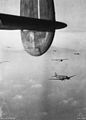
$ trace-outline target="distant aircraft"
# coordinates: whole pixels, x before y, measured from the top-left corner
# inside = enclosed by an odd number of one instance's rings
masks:
[[[78,52],[74,53],[74,55],[81,55],[79,54],[81,53]]]
[[[44,2],[40,0],[34,1],[36,0],[20,0],[20,16],[5,14],[0,13],[0,30],[21,30],[21,37],[25,51],[26,51],[31,55],[35,56],[39,56],[45,53],[49,48],[52,43],[54,36],[56,28],[57,29],[65,28],[67,25],[67,24],[55,20],[55,14],[54,1],[52,0],[45,0],[45,2]]]
[[[12,48],[9,46],[5,47],[8,48]]]
[[[0,61],[0,64],[7,62],[10,62],[8,61]]]
[[[53,59],[51,60],[56,61],[63,62],[65,60],[69,60],[67,59]]]
[[[56,52],[56,50],[53,50],[53,52]]]
[[[58,75],[55,71],[55,75],[51,77],[53,78],[49,79],[50,80],[58,80],[62,81],[71,79],[73,77],[77,75],[68,76],[64,75]]]

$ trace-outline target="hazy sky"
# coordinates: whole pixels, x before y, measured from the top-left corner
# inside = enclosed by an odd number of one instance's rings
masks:
[[[58,44],[58,46],[62,47],[66,47],[78,49],[86,48],[86,33],[85,35],[86,27],[86,0],[55,0],[56,14],[56,19],[62,21],[66,22],[68,25],[68,27],[62,30],[59,30],[56,32],[56,36],[54,40],[54,43]]]
[[[23,96],[27,101],[24,102],[27,103],[31,103],[32,107],[40,104],[40,99],[41,97],[42,104],[42,108],[44,108],[45,112],[49,109],[49,116],[57,117],[60,116],[64,118],[58,120],[65,120],[68,115],[70,120],[74,120],[71,116],[73,112],[80,113],[74,110],[76,110],[80,107],[85,110],[85,114],[86,112],[86,71],[85,73],[86,67],[86,53],[82,52],[81,51],[79,56],[77,56],[73,55],[73,50],[67,51],[60,49],[57,48],[57,50],[56,54],[51,53],[45,55],[41,57],[34,57],[34,58],[28,54],[24,51],[19,51],[20,50],[23,49],[21,38],[20,31],[0,31],[0,58],[2,57],[4,60],[8,60],[10,62],[6,63],[0,64],[0,83],[1,85],[1,81],[6,86],[7,84],[6,92],[2,91],[1,92],[2,85],[0,87],[0,97],[4,95],[8,95],[6,98],[10,100],[10,103],[13,103],[15,106],[12,107],[16,107],[18,103],[23,105]],[[52,46],[54,45],[59,47],[63,47],[75,49],[81,49],[86,48],[86,35],[85,31],[86,25],[86,13],[85,15],[86,9],[86,0],[54,0],[55,2],[56,18],[57,21],[62,21],[68,24],[68,27],[64,29],[58,30],[56,32],[54,40]],[[20,0],[0,0],[0,12],[3,13],[7,13],[12,14],[19,15],[20,11]],[[54,75],[54,72],[57,72],[59,74],[71,76],[69,75],[77,75],[69,81],[62,82],[62,81],[51,82],[47,79]],[[56,62],[52,62],[51,58],[63,58],[67,57],[69,59],[68,60],[61,63]],[[30,111],[32,111],[30,104],[28,104]],[[4,49],[7,47],[12,47],[11,50],[9,49]],[[18,51],[17,52],[12,50],[13,49],[19,50]],[[34,106],[33,101],[36,101]],[[51,117],[49,120],[53,120]],[[13,100],[16,103],[14,104]],[[36,108],[39,109],[39,107]],[[81,113],[81,108],[80,111]]]
[[[78,49],[86,48],[86,36],[85,32],[86,28],[86,0],[54,0],[55,2],[56,19],[58,21],[62,21],[68,24],[68,27],[64,29],[58,30],[56,32],[55,37],[53,43],[53,45],[55,45],[59,47],[66,47]],[[12,32],[4,31],[0,31],[0,42],[1,46],[12,46],[18,49],[22,49],[23,48],[21,42],[20,32],[18,31],[10,31]],[[0,11],[1,13],[5,13],[19,15],[20,11],[20,0],[0,0]]]

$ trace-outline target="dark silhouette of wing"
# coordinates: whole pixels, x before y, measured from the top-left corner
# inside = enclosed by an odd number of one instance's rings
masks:
[[[5,14],[0,14],[0,29],[6,30],[10,30],[23,29],[31,30],[42,31],[46,31],[50,32],[51,31],[55,31],[55,29],[59,29],[63,28],[67,26],[65,23],[59,22],[58,21],[56,22],[57,21],[47,20],[41,19],[31,18],[18,16]]]

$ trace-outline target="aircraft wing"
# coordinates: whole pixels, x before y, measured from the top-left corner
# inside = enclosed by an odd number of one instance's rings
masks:
[[[47,32],[55,31],[55,29],[59,29],[63,28],[67,26],[65,23],[59,22],[58,21],[56,22],[57,21],[48,20],[33,18],[29,18],[31,17],[27,18],[29,17],[18,16],[6,14],[0,14],[0,29],[3,30],[17,30],[15,29],[23,30],[24,29],[29,30],[44,31],[49,31]]]
[[[51,78],[48,80],[61,80],[58,78]]]
[[[71,76],[69,77],[71,78],[75,76],[77,75],[73,75]]]

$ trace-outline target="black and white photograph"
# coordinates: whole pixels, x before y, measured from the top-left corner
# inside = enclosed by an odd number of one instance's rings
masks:
[[[86,0],[0,0],[0,120],[86,120]]]

